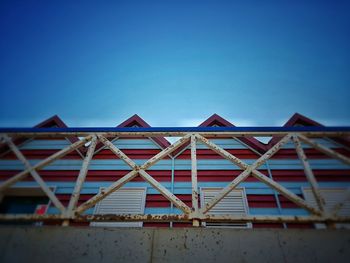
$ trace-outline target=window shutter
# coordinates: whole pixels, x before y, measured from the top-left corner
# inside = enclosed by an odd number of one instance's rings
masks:
[[[234,189],[224,198],[219,202],[210,210],[209,210],[208,214],[226,214],[241,215],[245,216],[248,212],[246,199],[244,189]],[[201,201],[202,207],[206,203],[208,203],[212,198],[218,194],[221,188],[201,188]],[[239,222],[235,223],[219,223],[221,222],[215,223],[209,222],[204,225],[210,227],[214,227],[237,228],[250,228],[252,224],[248,223],[243,223]]]
[[[326,202],[325,209],[331,211],[336,207],[338,203],[344,201],[347,195],[347,189],[345,188],[322,188],[324,189],[320,189],[320,191],[322,195]],[[307,202],[317,208],[317,204],[312,192],[313,191],[309,188],[305,188],[303,189],[304,197]],[[342,216],[350,216],[350,201],[346,201],[343,205],[338,211],[337,215]],[[337,227],[342,228],[350,228],[350,224],[336,224]],[[325,228],[324,224],[315,224],[317,228]]]
[[[145,198],[146,188],[123,188],[116,191],[112,193],[98,203],[95,208],[94,214],[143,214],[145,205]],[[142,227],[142,222],[92,222],[91,224],[92,226],[113,227]]]

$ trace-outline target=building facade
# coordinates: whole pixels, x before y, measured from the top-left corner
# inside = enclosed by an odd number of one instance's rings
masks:
[[[205,227],[257,228],[265,227],[286,228],[326,228],[325,222],[306,220],[289,220],[293,217],[302,219],[309,215],[312,207],[323,210],[328,215],[335,215],[346,218],[350,216],[350,203],[348,199],[350,183],[350,141],[343,135],[334,137],[330,136],[314,137],[312,142],[317,143],[316,149],[305,142],[295,141],[292,137],[258,167],[247,173],[247,177],[236,185],[207,212],[208,217],[218,215],[232,215],[246,220],[203,220],[199,218],[196,222],[176,219],[176,215],[183,215],[186,209],[181,209],[181,204],[185,204],[192,211],[203,211],[205,204],[209,203],[242,173],[244,169],[230,160],[229,156],[234,156],[247,165],[252,165],[280,143],[282,136],[273,136],[264,143],[253,136],[206,136],[211,146],[200,140],[195,141],[195,168],[193,164],[194,151],[191,147],[191,140],[186,141],[147,168],[146,176],[133,175],[119,188],[92,205],[88,203],[97,195],[102,195],[112,186],[130,174],[130,167],[138,169],[149,160],[172,145],[165,137],[154,136],[105,136],[106,143],[100,138],[89,153],[92,142],[82,143],[67,154],[42,167],[30,170],[44,160],[73,145],[77,145],[81,140],[81,136],[72,135],[23,137],[19,136],[4,137],[0,150],[0,212],[4,219],[9,215],[33,214],[38,216],[64,214],[68,215],[68,208],[85,206],[83,215],[121,215],[125,214],[146,215],[175,215],[161,220],[127,220],[123,222],[84,220],[65,220],[58,218],[40,221],[40,216],[35,224],[61,224],[122,227],[182,227],[195,225]],[[313,127],[322,129],[322,125],[299,114],[294,114],[283,127]],[[215,114],[202,123],[199,127],[235,127],[232,123]],[[135,115],[118,125],[117,128],[150,128],[148,124],[139,116]],[[34,128],[68,128],[57,115],[39,124]],[[266,178],[262,180],[250,174],[256,170]],[[348,224],[344,220],[332,226],[348,228]],[[85,175],[82,168],[90,154]],[[77,188],[79,177],[84,179],[82,185]],[[274,220],[279,217],[290,218],[287,220]],[[279,185],[289,192],[279,191]],[[303,207],[304,201],[311,209]],[[197,208],[194,202],[194,198],[198,199]],[[115,148],[108,147],[108,143],[113,144]],[[194,175],[196,179],[195,189],[193,181]],[[20,174],[27,169],[26,175]],[[149,181],[147,175],[155,181]],[[219,150],[212,149],[217,145]],[[301,147],[298,152],[298,142]],[[21,179],[12,181],[16,177]]]

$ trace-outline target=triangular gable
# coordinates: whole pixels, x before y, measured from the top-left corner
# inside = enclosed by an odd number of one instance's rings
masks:
[[[302,126],[324,126],[314,121],[309,118],[298,113],[296,113],[291,117],[289,119],[283,126],[284,127]],[[282,137],[278,136],[273,136],[269,142],[268,143],[268,148],[270,148],[278,142]]]
[[[304,126],[324,127],[325,126],[305,116],[298,113],[296,113],[282,126],[285,127]],[[350,146],[350,142],[348,139],[344,138],[330,138],[333,140],[341,144],[348,146]],[[273,136],[271,140],[269,141],[268,145],[268,149],[272,147],[282,138],[279,136]]]
[[[49,128],[53,127],[66,128],[68,127],[58,115],[55,115],[51,117],[34,126],[36,128]]]
[[[152,127],[140,117],[136,114],[135,114],[117,126],[118,127],[138,127],[147,128]],[[164,149],[170,145],[169,141],[167,140],[163,137],[152,137],[151,139]]]
[[[58,115],[55,115],[34,126],[36,128],[51,128],[55,127],[60,128],[68,128],[68,127]],[[77,137],[71,136],[66,138],[72,143],[79,141],[79,140]],[[82,150],[81,148],[80,150]]]
[[[62,128],[66,128],[68,127],[58,115],[55,115],[45,120],[34,126],[34,128],[55,128],[53,127]],[[19,139],[14,139],[14,143],[17,145],[22,143],[26,141],[28,139],[21,138],[17,138]],[[71,143],[74,143],[78,141],[79,139],[76,137],[72,136],[67,138]],[[8,150],[6,143],[2,145],[0,147],[0,153]],[[84,151],[84,150],[83,146],[80,150],[79,148],[80,151]]]
[[[323,126],[323,125],[309,118],[298,113],[296,113],[282,126],[286,127],[290,127],[299,125],[306,126]]]
[[[198,127],[211,127],[215,126],[222,127],[235,127],[235,125],[234,125],[228,121],[217,114],[213,114],[213,115],[199,125]],[[250,138],[244,137],[241,138],[237,138],[237,140],[247,145],[253,149],[261,153],[265,152],[265,145],[256,139],[252,137]],[[187,143],[175,151],[174,152],[173,154],[176,155],[187,147],[188,147],[189,143]],[[228,136],[231,138],[234,136]]]
[[[209,118],[199,125],[199,127],[209,127],[213,126],[226,127],[236,127],[235,125],[223,118],[217,114],[213,114],[213,115],[209,117]],[[236,139],[240,141],[254,149],[261,153],[266,151],[265,150],[265,145],[253,137],[242,137]]]
[[[115,126],[119,128],[128,127],[136,127],[145,128],[152,127],[140,117],[136,114],[126,120],[121,123],[117,126]],[[163,149],[169,146],[170,145],[169,141],[162,137],[152,137],[151,139],[158,145]],[[96,149],[100,149],[105,146],[101,143],[98,143],[96,147]],[[109,138],[110,140],[113,138]]]

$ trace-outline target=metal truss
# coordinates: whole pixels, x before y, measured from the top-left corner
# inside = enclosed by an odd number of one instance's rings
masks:
[[[349,128],[336,129],[332,128],[304,129],[263,129],[259,128],[246,130],[229,128],[226,127],[222,129],[214,128],[197,129],[193,128],[169,130],[165,128],[148,128],[141,131],[126,128],[90,130],[78,129],[67,129],[63,130],[55,129],[41,129],[37,131],[32,129],[23,130],[9,129],[0,129],[0,138],[24,165],[25,169],[0,184],[0,194],[17,182],[31,175],[40,187],[60,213],[40,215],[32,214],[0,214],[0,221],[40,221],[61,220],[65,226],[72,221],[78,222],[107,221],[130,222],[134,221],[155,222],[171,221],[176,222],[192,222],[193,226],[200,226],[202,222],[233,222],[306,223],[316,223],[320,222],[330,224],[342,222],[350,222],[350,217],[339,216],[338,211],[350,198],[342,201],[331,211],[325,209],[325,201],[322,195],[301,143],[305,143],[323,153],[350,166],[350,158],[320,144],[314,141],[311,137],[329,137],[350,136]],[[252,176],[264,183],[300,207],[310,212],[308,216],[245,216],[214,214],[208,213],[212,208],[249,176]],[[133,179],[137,176],[141,177],[156,189],[168,200],[183,212],[183,214],[119,214],[101,214],[87,215],[83,213]],[[205,205],[200,208],[197,176],[197,162],[196,145],[198,141],[242,169],[242,172]],[[290,141],[294,143],[297,154],[303,166],[305,173],[318,207],[315,207],[277,182],[260,172],[258,168],[262,165]],[[187,143],[191,145],[192,208],[187,205],[151,176],[146,170]],[[128,173],[105,189],[82,204],[78,206],[78,202],[87,173],[98,143],[101,143],[127,164],[131,169]],[[67,207],[63,206],[57,197],[40,176],[39,170],[90,142],[72,193]],[[124,137],[143,136],[141,137],[181,136],[180,139],[151,158],[142,165],[138,165],[106,138],[115,136]],[[284,136],[279,141],[252,164],[247,164],[235,156],[206,138],[236,137],[268,136]],[[13,141],[16,137],[42,137],[83,136],[80,140],[46,158],[32,166]],[[346,196],[350,197],[350,188]]]

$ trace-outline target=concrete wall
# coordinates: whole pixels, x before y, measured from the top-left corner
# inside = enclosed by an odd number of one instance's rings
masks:
[[[0,230],[0,262],[88,262],[260,262],[348,262],[350,255],[350,230],[304,230],[246,229],[238,230],[232,229],[176,228],[172,229],[150,228],[130,229],[120,228],[64,227],[12,227],[2,226]]]

